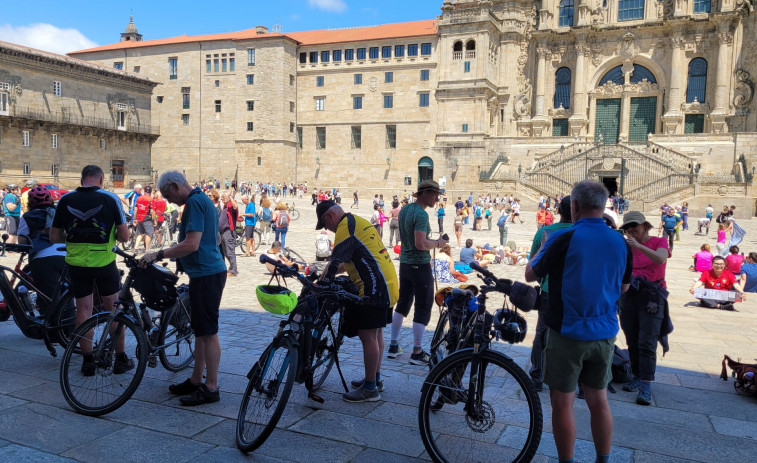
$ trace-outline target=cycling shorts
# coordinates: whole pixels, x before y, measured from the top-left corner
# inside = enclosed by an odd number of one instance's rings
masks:
[[[116,265],[115,260],[108,265],[101,267],[86,267],[70,266],[69,271],[71,286],[75,298],[83,298],[92,294],[95,286],[101,296],[108,296],[118,293],[120,286],[120,273]]]

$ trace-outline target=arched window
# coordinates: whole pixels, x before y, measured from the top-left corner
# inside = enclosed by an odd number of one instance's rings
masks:
[[[710,13],[711,9],[711,0],[694,0],[694,13]]]
[[[428,157],[422,157],[418,163],[418,185],[425,180],[433,180],[434,176],[434,164],[432,159]]]
[[[460,41],[458,41],[454,43],[453,47],[453,51],[457,52],[460,51],[460,52],[463,51],[463,43]]]
[[[639,83],[645,79],[650,83],[656,83],[656,79],[654,75],[651,71],[642,65],[633,64],[634,69],[631,75],[631,83]],[[625,85],[625,77],[621,66],[617,66],[609,70],[600,80],[599,87],[610,81],[618,85]]]
[[[476,49],[476,45],[475,40],[469,40],[466,44],[466,51],[471,51]]]
[[[561,0],[559,7],[559,27],[568,27],[573,26],[574,8],[574,0]]]
[[[561,106],[566,109],[570,108],[571,80],[571,72],[569,68],[565,67],[561,67],[556,71],[555,76],[554,108],[558,108]]]
[[[644,13],[644,8],[645,0],[619,0],[618,5],[618,21],[622,21],[643,19]]]
[[[703,103],[705,102],[706,92],[707,68],[707,62],[704,58],[700,58],[691,59],[688,69],[688,81],[686,97],[686,101],[689,103],[696,101]]]

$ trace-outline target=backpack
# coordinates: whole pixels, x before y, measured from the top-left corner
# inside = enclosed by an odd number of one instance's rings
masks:
[[[626,383],[634,380],[634,375],[632,371],[629,353],[627,349],[621,349],[615,344],[611,368],[613,382],[620,383]]]
[[[328,236],[324,235],[318,235],[316,242],[316,257],[327,257],[331,255],[331,250],[329,241]]]
[[[270,221],[272,217],[271,214],[270,208],[266,207],[265,206],[262,210],[262,214],[261,216],[263,221]]]
[[[279,215],[276,224],[276,228],[281,228],[288,227],[289,223],[289,217],[287,212],[283,210],[279,212]]]
[[[498,218],[497,225],[498,227],[502,227],[505,226],[508,216],[506,214],[502,214],[499,219]]]
[[[477,218],[480,218],[481,216],[481,208],[479,207],[477,207],[475,213]]]

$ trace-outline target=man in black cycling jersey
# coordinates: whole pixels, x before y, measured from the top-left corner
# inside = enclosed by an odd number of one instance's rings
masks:
[[[353,402],[378,401],[383,385],[380,375],[381,360],[384,346],[383,328],[391,321],[392,308],[396,302],[399,295],[399,285],[391,257],[377,234],[376,228],[363,218],[346,213],[340,206],[329,200],[320,202],[316,209],[317,219],[316,229],[325,228],[335,233],[334,247],[329,265],[324,275],[324,279],[331,279],[338,271],[346,271],[352,281],[360,290],[360,296],[367,298],[367,302],[358,306],[347,305],[344,312],[343,333],[350,337],[359,336],[363,347],[365,374],[363,379],[352,382],[354,390],[343,395],[344,401]]]
[[[77,307],[76,327],[91,316],[93,307],[93,285],[96,285],[104,308],[110,311],[116,300],[120,282],[120,275],[115,262],[116,254],[111,252],[116,240],[123,242],[129,241],[130,235],[120,200],[115,194],[103,189],[104,175],[102,168],[95,165],[88,165],[82,170],[81,187],[63,196],[59,201],[50,231],[50,243],[66,243],[66,263],[70,266],[69,273]],[[86,376],[93,376],[98,368],[94,360],[91,341],[83,337],[80,342],[84,358],[82,374]],[[133,368],[134,362],[125,355],[123,337],[116,347],[117,354],[113,372],[118,375]]]

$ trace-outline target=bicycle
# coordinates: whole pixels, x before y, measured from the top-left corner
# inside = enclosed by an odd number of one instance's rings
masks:
[[[540,443],[543,421],[540,399],[528,375],[509,356],[490,349],[491,340],[502,339],[512,344],[520,342],[525,338],[527,326],[525,319],[507,306],[507,297],[502,307],[492,315],[486,311],[487,293],[494,292],[511,295],[511,289],[521,284],[520,290],[533,291],[529,286],[506,279],[499,279],[483,268],[474,263],[472,267],[483,276],[484,283],[477,291],[453,289],[440,307],[442,311],[432,342],[430,371],[422,387],[418,416],[421,437],[428,454],[434,462],[497,461],[530,462],[534,456]]]
[[[179,277],[165,267],[154,264],[144,269],[139,268],[137,259],[114,246],[113,252],[122,257],[129,270],[112,311],[95,314],[75,329],[62,359],[60,371],[60,384],[65,399],[77,413],[92,416],[99,416],[116,410],[130,398],[139,386],[147,367],[156,367],[158,358],[167,371],[177,372],[189,366],[194,359],[193,350],[194,334],[190,324],[191,316],[188,285],[175,286]],[[84,356],[76,354],[74,347],[83,339],[92,343],[92,352],[97,368],[94,376],[85,376],[81,371]],[[124,345],[124,351],[135,360],[135,367],[121,372],[115,370],[114,363],[119,343]],[[141,295],[142,302],[137,305],[132,295],[132,288]],[[150,310],[158,311],[158,317],[152,317]]]
[[[285,302],[263,299],[262,294],[271,294],[258,286],[258,298],[264,308],[272,313],[284,315],[289,314],[288,318],[280,322],[276,335],[247,374],[249,381],[240,406],[236,430],[236,445],[242,452],[250,452],[261,446],[272,433],[284,410],[295,382],[305,384],[310,399],[323,404],[324,399],[315,394],[325,381],[335,363],[339,372],[346,392],[347,387],[340,369],[337,355],[343,339],[342,327],[342,302],[347,301],[362,303],[362,298],[357,295],[357,289],[346,276],[337,278],[330,284],[314,283],[304,275],[300,274],[296,266],[291,267],[276,261],[265,255],[260,255],[260,262],[275,265],[274,275],[297,278],[303,287],[299,299],[290,291],[285,291]],[[280,287],[273,287],[273,291],[278,291]]]
[[[6,243],[9,235],[3,234],[3,251],[15,252],[20,254],[19,260],[14,269],[0,265],[0,292],[3,297],[6,311],[0,312],[0,321],[7,321],[11,314],[15,323],[26,337],[31,339],[42,340],[52,357],[57,357],[57,352],[53,344],[56,343],[65,348],[71,344],[71,334],[75,326],[76,304],[75,299],[69,288],[66,269],[62,274],[54,294],[48,296],[34,286],[33,279],[22,266],[25,257],[32,248],[32,245]],[[38,309],[40,300],[47,304],[47,309],[44,315]],[[19,284],[14,288],[17,279]],[[12,275],[10,280],[7,273]]]
[[[299,211],[295,209],[295,207],[294,202],[290,207],[287,203],[287,211],[292,221],[298,220],[300,216],[300,212]]]
[[[245,228],[244,221],[238,221],[236,225],[235,231],[236,235],[236,243],[243,254],[247,252],[247,247],[245,235]],[[254,247],[253,252],[256,252],[259,247],[262,240],[260,232],[257,227],[253,227],[253,233]]]
[[[175,244],[173,234],[171,231],[171,226],[173,218],[168,214],[162,214],[164,219],[162,222],[158,222],[155,227],[154,233],[151,238],[150,250],[157,251],[168,245],[170,246]],[[166,238],[168,238],[168,243],[166,243]]]

